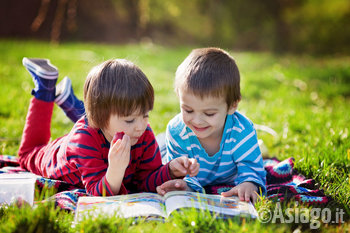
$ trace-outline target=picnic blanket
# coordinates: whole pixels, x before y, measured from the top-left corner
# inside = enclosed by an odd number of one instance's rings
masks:
[[[266,185],[267,191],[267,198],[277,201],[287,201],[294,200],[308,204],[327,204],[331,198],[326,196],[323,191],[315,187],[315,181],[311,179],[307,179],[302,175],[298,173],[294,167],[294,159],[290,158],[280,161],[274,157],[270,159],[264,159],[264,167],[267,173],[267,181]],[[55,194],[48,199],[55,201],[55,205],[65,210],[74,211],[79,197],[88,195],[84,189],[81,189],[63,181],[45,178],[38,176],[36,182],[37,189],[43,190],[44,186],[55,189]],[[0,173],[25,173],[28,172],[19,167],[18,157],[5,155],[0,155]],[[205,187],[206,193],[220,194],[221,192],[229,190],[233,186],[221,185],[217,185],[213,186]]]

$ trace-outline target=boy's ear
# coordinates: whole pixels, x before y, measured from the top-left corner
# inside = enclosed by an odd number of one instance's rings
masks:
[[[233,114],[237,109],[238,105],[238,103],[241,101],[239,100],[238,100],[235,102],[229,107],[228,112],[229,115]]]

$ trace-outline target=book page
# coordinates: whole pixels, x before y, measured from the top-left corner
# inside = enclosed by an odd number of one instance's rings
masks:
[[[166,217],[164,204],[163,200],[161,196],[153,193],[136,193],[138,194],[121,195],[106,197],[80,197],[78,201],[77,206],[75,218],[77,222],[84,216],[89,215],[96,218],[99,214],[121,217],[125,218],[134,217],[141,217],[158,216],[162,218]]]
[[[222,216],[234,216],[238,215],[249,216],[253,218],[257,218],[257,213],[254,207],[251,203],[245,202],[240,201],[237,196],[227,197],[222,197],[218,195],[205,194],[193,192],[179,191],[173,191],[175,192],[170,192],[165,195],[165,202],[167,214],[168,216],[175,210],[182,208],[189,208],[193,207],[199,209],[210,210],[208,211],[214,212]]]

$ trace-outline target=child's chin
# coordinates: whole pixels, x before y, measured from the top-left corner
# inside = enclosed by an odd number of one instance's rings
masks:
[[[203,138],[207,137],[207,133],[205,132],[200,132],[193,130],[193,131],[197,138]]]
[[[132,140],[131,141],[131,146],[132,146],[136,145],[138,140],[136,139]]]

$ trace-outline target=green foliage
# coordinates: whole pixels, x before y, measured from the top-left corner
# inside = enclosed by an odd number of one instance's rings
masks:
[[[257,232],[265,227],[262,224],[256,220],[245,218],[238,218],[240,217],[229,219],[219,219],[214,215],[208,211],[204,210],[200,211],[193,209],[186,209],[179,212],[174,212],[170,220],[174,226],[180,229],[184,232],[191,232],[195,233],[206,232]],[[283,226],[273,225],[264,230],[269,231],[286,232],[287,228]]]
[[[0,209],[1,216],[0,221],[0,232],[6,233],[9,232],[27,233],[42,232],[48,232],[52,233],[59,232],[70,232],[70,224],[73,219],[72,215],[61,211],[55,208],[52,203],[48,202],[46,204],[38,205],[34,208],[29,206],[25,206],[20,208],[16,206],[2,206]]]
[[[36,5],[33,1],[4,0],[0,11],[1,21],[11,22],[4,23],[0,29],[0,36],[6,37],[47,39],[54,43],[61,41],[92,41],[116,43],[152,41],[158,44],[171,45],[188,45],[217,46],[229,49],[257,51],[269,51],[281,54],[293,52],[299,54],[350,54],[350,31],[348,27],[350,23],[350,1],[345,0],[240,0],[107,0],[62,1],[57,5],[55,1],[45,0],[37,0]]]
[[[103,233],[124,232],[128,232],[132,231],[134,223],[132,219],[113,218],[106,216],[98,215],[100,216],[87,218],[75,225],[75,230],[82,233],[85,232],[93,232],[97,233],[98,232]]]
[[[348,40],[350,36],[349,30],[345,30],[345,22],[349,23],[350,9],[350,3],[346,0],[336,0],[331,2],[324,0],[308,0],[303,2],[296,7],[290,8],[285,10],[284,18],[291,31],[295,33],[291,33],[291,49],[295,51],[307,51],[310,53],[335,53],[339,52],[348,53],[350,51],[348,46],[343,47],[344,42]]]
[[[323,54],[334,54],[339,53],[346,54],[350,53],[350,47],[348,42],[350,38],[350,31],[346,29],[350,22],[350,2],[346,0],[336,0],[332,1],[322,0],[292,1],[270,0],[261,1],[257,0],[197,0],[191,1],[181,0],[173,1],[151,0],[133,0],[133,4],[123,0],[113,0],[117,14],[121,21],[132,21],[141,40],[148,37],[160,43],[199,43],[206,46],[211,45],[234,49],[255,50],[257,49],[282,53],[289,52]]]
[[[315,179],[318,186],[334,199],[328,207],[333,209],[342,208],[347,212],[347,223],[339,226],[323,225],[320,231],[333,231],[344,232],[349,227],[350,183],[349,171],[350,157],[350,114],[349,110],[350,102],[350,83],[349,57],[338,57],[318,58],[306,56],[277,56],[267,53],[253,53],[230,51],[237,63],[241,73],[241,89],[243,97],[238,109],[250,118],[254,123],[268,126],[276,131],[277,137],[258,130],[258,137],[263,140],[268,149],[269,155],[282,159],[294,157],[296,168],[308,178]],[[60,69],[60,80],[67,75],[71,78],[76,95],[81,99],[84,80],[88,72],[92,67],[109,58],[126,58],[136,63],[145,73],[155,88],[155,104],[150,116],[150,123],[156,134],[164,132],[168,121],[179,112],[178,101],[173,89],[173,79],[177,67],[193,48],[185,47],[168,48],[152,44],[127,45],[119,46],[78,43],[67,43],[52,47],[46,43],[33,41],[14,41],[2,40],[0,44],[0,99],[0,153],[15,155],[19,144],[33,84],[30,76],[21,63],[22,57],[46,57]],[[36,208],[0,208],[0,232],[44,231],[49,232],[112,232],[116,231],[145,232],[230,232],[234,231],[245,232],[291,232],[297,229],[305,231],[309,228],[304,225],[263,224],[258,222],[217,221],[203,213],[194,212],[179,214],[166,223],[150,222],[131,222],[124,220],[102,218],[84,221],[72,228],[71,224],[73,220],[72,214],[58,211],[48,205],[43,205]],[[59,108],[55,107],[52,122],[52,139],[61,136],[69,131],[73,125]],[[276,204],[269,200],[263,199],[257,206],[258,212],[273,210]],[[37,195],[36,200],[46,199],[45,192]]]

